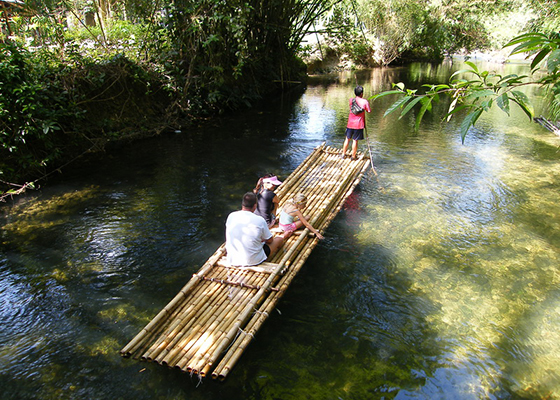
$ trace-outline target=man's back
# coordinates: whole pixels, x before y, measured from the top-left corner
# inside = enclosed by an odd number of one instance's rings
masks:
[[[256,265],[266,260],[267,257],[263,249],[263,242],[272,237],[265,220],[249,211],[242,210],[233,212],[228,216],[226,223],[226,240],[227,260],[229,265]]]

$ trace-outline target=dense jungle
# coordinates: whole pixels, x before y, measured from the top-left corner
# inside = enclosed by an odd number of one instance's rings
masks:
[[[525,32],[542,33],[539,44],[529,38],[523,51],[536,52],[546,49],[545,56],[554,51],[558,9],[555,1],[518,0],[469,1],[371,0],[274,0],[268,1],[164,0],[155,2],[94,0],[70,2],[59,0],[1,0],[2,41],[0,45],[0,186],[4,199],[46,182],[47,178],[78,157],[93,157],[108,146],[127,145],[131,140],[177,130],[190,124],[200,124],[216,115],[247,109],[277,92],[304,85],[307,75],[336,70],[383,66],[420,60],[438,62],[452,54],[488,51],[499,57],[510,54],[502,48],[509,40]],[[548,78],[556,72],[548,66]],[[523,106],[523,99],[511,98]]]

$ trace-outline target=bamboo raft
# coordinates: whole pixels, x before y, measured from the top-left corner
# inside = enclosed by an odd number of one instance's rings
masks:
[[[285,292],[319,240],[307,228],[291,236],[270,261],[251,267],[229,267],[225,260],[225,244],[222,244],[174,298],[120,352],[122,356],[153,362],[203,377],[211,373],[212,378],[224,380]],[[341,150],[327,147],[323,144],[315,149],[290,175],[276,191],[282,206],[285,201],[299,193],[305,194],[308,200],[306,209],[302,212],[309,217],[309,222],[322,234],[340,210],[346,199],[359,183],[369,164],[369,160],[360,152],[356,161],[341,158]]]

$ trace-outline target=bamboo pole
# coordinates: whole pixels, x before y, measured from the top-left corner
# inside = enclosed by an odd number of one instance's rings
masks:
[[[199,307],[199,312],[191,318],[184,320],[183,326],[179,334],[177,334],[162,353],[158,357],[156,361],[164,365],[174,366],[181,353],[188,351],[189,344],[198,333],[203,324],[212,316],[212,310],[220,306],[226,300],[230,294],[229,290],[222,290],[227,288],[217,283],[215,284],[221,289],[218,294],[212,297],[208,303],[204,304],[205,308]]]
[[[265,288],[269,286],[274,281],[278,274],[283,268],[284,264],[290,259],[295,250],[294,246],[283,258],[278,267],[274,272],[270,274],[262,288],[261,288],[236,320],[234,324],[225,335],[220,340],[219,344],[207,358],[208,364],[213,365],[218,357],[231,342],[234,336],[240,328],[249,317],[256,305],[256,304],[262,297],[265,292]],[[301,242],[307,237],[302,235],[298,240],[297,243]]]
[[[319,157],[324,147],[324,143],[321,145],[316,147],[310,155],[294,170],[277,190],[277,194],[280,198],[284,192],[294,184],[301,171],[308,167],[318,157]]]
[[[309,230],[305,227],[299,237],[293,234],[271,261],[281,260],[267,276],[263,271],[221,272],[214,267],[223,254],[223,244],[183,289],[183,298],[187,293],[194,298],[178,300],[181,291],[120,353],[133,354],[147,339],[156,336],[146,355],[151,356],[157,349],[159,356],[154,360],[165,365],[180,367],[204,377],[215,366],[212,376],[224,379],[271,311],[275,306],[318,242],[317,238],[309,236]],[[363,154],[357,161],[347,161],[340,158],[340,151],[322,144],[286,179],[278,192],[282,203],[300,191],[308,197],[308,204],[303,214],[309,216],[309,222],[322,233],[332,221],[367,169],[367,162],[363,163]],[[199,280],[221,280],[225,283],[236,285],[234,290],[230,287],[208,291],[203,284],[194,282],[195,277]],[[172,316],[173,320],[169,322],[164,321]],[[221,357],[220,363],[216,367],[216,361]],[[232,289],[236,293],[230,298]],[[223,354],[226,346],[229,350]],[[340,175],[345,177],[341,182]],[[199,309],[195,313],[193,307]]]
[[[253,336],[265,320],[267,315],[266,309],[263,311],[261,306],[260,313],[251,327],[246,326],[252,330],[245,332],[243,339],[236,341],[240,344],[237,346],[233,345],[230,350],[213,372],[212,376],[215,378],[225,379],[225,377],[242,353],[245,347],[251,340]],[[351,193],[356,184],[359,182],[359,177],[349,190],[345,190],[347,185],[341,185],[343,190],[338,192],[343,192],[342,199],[334,202],[334,208],[340,209],[344,201]],[[298,265],[302,265],[309,255],[313,247],[308,247],[301,257],[301,261],[294,266],[290,268],[290,272],[295,274],[299,270]],[[269,304],[274,306],[282,295],[282,290],[273,296],[269,297]],[[332,209],[329,209],[327,204],[324,210],[328,211],[325,215],[332,216]],[[362,169],[362,175],[368,165],[366,164]],[[336,192],[332,200],[337,200]],[[357,174],[353,173],[348,176],[353,177]],[[323,223],[322,229],[326,228]],[[326,188],[324,191],[329,192]]]
[[[219,343],[224,334],[231,328],[240,312],[248,303],[252,301],[257,293],[253,290],[249,290],[244,292],[236,302],[223,310],[215,319],[209,330],[212,334],[208,336],[198,344],[197,352],[186,355],[178,365],[182,370],[186,366],[188,371],[195,373],[199,373],[206,365],[205,360],[207,356]],[[259,279],[259,283],[263,284],[265,279]],[[210,339],[213,342],[209,343]]]
[[[165,349],[158,355],[155,361],[164,364],[163,359],[172,348],[180,341],[184,339],[184,335],[188,333],[194,323],[201,318],[201,316],[205,314],[209,308],[213,307],[214,303],[221,300],[222,293],[221,292],[223,288],[221,284],[217,283],[213,283],[209,284],[215,289],[208,297],[202,299],[198,298],[194,298],[194,306],[195,308],[190,314],[179,317],[177,323],[177,331],[174,337],[169,337],[169,343]],[[222,277],[226,277],[228,272],[224,271]]]
[[[198,282],[198,280],[192,278],[168,304],[137,334],[135,338],[130,342],[121,350],[121,354],[125,356],[130,356],[140,345],[145,336],[150,334],[151,331],[160,323],[187,294]],[[196,275],[211,269],[215,262],[222,256],[225,247],[223,244],[203,266]]]
[[[192,344],[185,353],[180,356],[174,364],[176,368],[189,371],[192,370],[193,359],[196,359],[217,341],[221,333],[220,328],[230,323],[227,317],[233,309],[237,309],[238,305],[246,303],[250,297],[246,294],[252,290],[243,289],[239,289],[232,301],[227,304],[223,304],[219,309],[215,311],[205,323],[205,329],[201,330],[192,340]]]
[[[333,190],[336,194],[336,187],[333,185],[326,185],[320,189],[319,193],[308,193],[309,197],[308,202],[308,207],[302,212],[305,214],[311,214],[310,223],[316,228],[315,218],[317,218],[317,214],[322,212],[322,210],[326,207],[324,203],[326,201],[328,202],[330,198],[330,194]],[[338,176],[337,164],[331,172],[331,174],[336,173]],[[271,261],[275,261],[274,259]]]
[[[196,293],[199,295],[197,297],[193,292],[193,296],[180,314],[176,316],[165,332],[163,332],[159,339],[155,341],[149,350],[142,355],[142,360],[151,361],[160,355],[173,339],[183,331],[188,323],[188,321],[195,317],[200,310],[210,301],[211,301],[215,293],[219,290],[221,285],[218,283],[210,283],[208,284],[199,284],[202,290]],[[219,276],[225,278],[227,273],[225,270]],[[200,280],[200,275],[196,278]]]
[[[206,277],[202,277],[201,279],[211,282],[216,282],[227,285],[236,286],[252,289],[257,289],[257,290],[261,288],[260,286],[248,284],[241,282],[236,282],[225,279],[210,278]],[[272,288],[268,288],[265,290],[269,290],[273,291],[276,289]]]
[[[291,280],[290,275],[295,276],[311,252],[314,246],[309,248],[304,252],[299,254],[298,258],[300,261],[295,263],[290,269],[289,273],[280,282],[282,285],[276,293],[268,298],[258,311],[257,317],[252,320],[245,328],[249,331],[244,332],[244,336],[236,341],[215,369],[212,375],[215,378],[224,379],[252,339],[254,335],[267,318],[268,314],[275,306],[285,291],[285,289]],[[360,180],[367,167],[367,161],[358,173],[350,174],[355,178],[348,189],[345,185],[340,192],[342,197],[335,203],[334,209],[340,209],[347,198],[352,192]],[[326,223],[327,226],[336,214],[331,212],[327,214]],[[326,228],[325,224],[322,224],[322,229]]]
[[[246,303],[250,301],[256,292],[255,290],[240,290],[235,300],[215,313],[212,323],[206,330],[208,335],[200,337],[198,342],[189,353],[183,355],[183,357],[177,362],[176,366],[180,369],[199,373],[194,365],[205,353],[215,347],[224,330],[235,321],[235,317]],[[264,276],[256,282],[264,283]]]
[[[231,298],[228,296],[225,301],[217,303],[216,310],[211,313],[208,313],[209,319],[203,323],[207,325],[211,323],[213,316],[223,317],[225,312],[240,304],[240,301],[243,301],[241,297],[245,296],[248,291],[246,289],[240,290],[242,289],[237,288],[235,297]],[[200,334],[195,334],[191,340],[201,336]],[[178,355],[182,358],[185,357],[184,351]],[[224,287],[224,291],[228,291],[229,293],[229,288]],[[209,328],[205,328],[204,332],[208,332]],[[251,282],[261,282],[261,280],[253,281]],[[192,344],[194,345],[193,349],[196,350],[196,345]],[[194,328],[193,331],[197,331]],[[189,350],[186,348],[183,350]],[[175,364],[177,363],[175,360]]]
[[[322,163],[323,153],[322,149],[311,159],[310,159],[313,163],[306,164],[297,175],[292,174],[288,180],[288,184],[283,188],[284,184],[279,187],[277,195],[278,195],[280,199],[280,207],[286,199],[293,197],[294,189],[299,189],[308,185],[306,181],[312,179],[311,173],[317,170],[318,166]]]

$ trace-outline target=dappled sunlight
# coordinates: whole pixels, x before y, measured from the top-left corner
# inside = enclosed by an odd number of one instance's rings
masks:
[[[91,186],[80,190],[64,193],[60,196],[56,196],[45,200],[35,199],[33,201],[25,202],[8,210],[7,223],[2,225],[1,229],[16,235],[27,237],[28,241],[37,237],[44,231],[68,222],[74,215],[78,211],[89,201],[99,196],[99,188],[96,186]]]
[[[8,395],[43,399],[84,398],[233,399],[453,399],[464,400],[494,398],[558,399],[560,395],[560,207],[560,140],[513,109],[510,119],[498,109],[483,115],[461,144],[459,117],[443,124],[437,112],[448,109],[444,100],[415,132],[413,114],[382,116],[394,99],[389,96],[373,101],[367,127],[378,177],[368,170],[303,267],[223,383],[213,382],[207,374],[204,383],[189,374],[216,354],[226,334],[239,338],[253,333],[223,327],[233,307],[251,298],[233,284],[219,301],[196,308],[195,302],[165,312],[201,313],[207,326],[190,326],[179,339],[178,334],[190,319],[177,319],[175,325],[156,327],[166,332],[145,357],[173,368],[121,358],[119,351],[167,305],[222,242],[228,213],[239,208],[239,199],[264,173],[273,172],[285,179],[320,142],[341,149],[348,112],[348,100],[357,81],[365,86],[366,96],[391,88],[391,82],[435,81],[461,66],[447,63],[349,72],[333,75],[326,84],[312,84],[298,100],[284,98],[258,114],[215,117],[209,125],[129,145],[109,154],[97,172],[81,172],[52,187],[4,209],[4,224],[0,229],[0,365],[5,373],[0,382]],[[319,189],[330,186],[321,171],[305,182]],[[328,196],[309,195],[308,206],[322,207]],[[221,278],[234,283],[252,283],[225,271]],[[215,281],[199,291],[201,297],[212,297]],[[213,307],[222,307],[213,320]],[[358,151],[368,150],[362,141]],[[289,244],[277,254],[285,255]]]
[[[502,379],[511,380],[516,391],[546,394],[557,391],[560,372],[560,344],[557,319],[550,317],[558,314],[560,274],[558,270],[560,238],[558,216],[560,212],[557,196],[560,179],[556,163],[539,165],[532,160],[493,146],[472,146],[459,148],[458,174],[453,165],[448,165],[443,176],[431,162],[432,154],[416,153],[405,173],[398,170],[387,171],[382,177],[388,183],[386,191],[367,208],[370,216],[356,235],[363,246],[375,243],[391,249],[398,261],[395,268],[411,282],[411,291],[438,307],[424,317],[454,356],[454,369],[437,370],[421,390],[422,396],[433,395],[442,390],[447,396],[459,388],[466,391],[457,398],[485,398]],[[466,370],[461,365],[474,355],[484,372]],[[517,355],[503,348],[506,339],[512,349],[519,348],[522,353]],[[401,392],[397,398],[415,398],[414,392]],[[434,157],[444,164],[449,155],[442,153]],[[493,361],[505,356],[508,362]],[[487,376],[489,381],[481,380],[475,376]],[[473,391],[468,395],[470,385]]]

